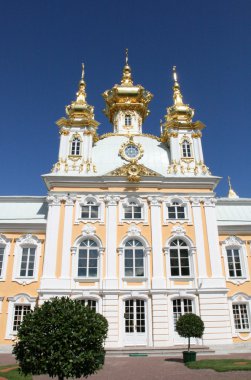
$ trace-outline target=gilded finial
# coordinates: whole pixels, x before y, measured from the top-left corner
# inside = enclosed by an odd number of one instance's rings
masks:
[[[180,90],[180,86],[178,82],[178,79],[176,70],[176,66],[173,66],[173,74],[174,84],[173,88],[174,94],[173,93],[174,104],[177,105],[183,105],[182,95]]]
[[[127,66],[128,64],[128,48],[126,48],[125,51],[125,62]]]
[[[176,66],[173,66],[173,76],[174,82],[177,82],[177,77]]]
[[[84,80],[84,63],[82,63],[82,67],[81,80]]]
[[[128,48],[126,48],[125,53],[125,65],[123,70],[122,81],[121,79],[121,84],[125,86],[133,86],[133,82],[132,78],[131,69],[128,63]]]
[[[233,189],[232,189],[230,176],[228,176],[228,181],[229,189],[228,198],[239,198],[238,196]]]

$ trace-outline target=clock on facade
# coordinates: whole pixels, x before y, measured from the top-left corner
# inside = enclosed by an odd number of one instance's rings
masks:
[[[126,146],[124,151],[126,156],[130,159],[135,158],[139,155],[139,150],[137,146],[131,144]]]

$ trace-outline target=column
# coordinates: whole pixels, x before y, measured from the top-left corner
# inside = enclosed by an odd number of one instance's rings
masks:
[[[208,240],[210,259],[211,263],[212,275],[213,278],[223,278],[221,260],[218,237],[218,231],[216,217],[216,213],[215,206],[216,200],[213,198],[204,198],[204,204],[206,224]],[[217,285],[215,282],[215,288]],[[225,287],[225,282],[223,286]]]
[[[56,196],[48,196],[47,201],[49,205],[47,224],[46,233],[45,252],[44,261],[43,274],[42,276],[43,280],[48,279],[55,279],[56,264],[57,256],[57,250],[58,236],[60,216],[60,208],[61,204],[60,199]],[[43,283],[44,286],[44,280]]]
[[[149,197],[148,199],[150,203],[151,211],[151,222],[152,244],[153,270],[152,287],[154,289],[160,289],[165,288],[165,283],[163,267],[162,241],[162,234],[161,211],[161,199],[155,196],[153,197]]]
[[[70,263],[71,249],[72,227],[73,211],[74,207],[75,197],[74,197],[69,196],[65,197],[65,210],[64,219],[63,240],[62,255],[62,259],[61,278],[68,279],[70,278]]]
[[[104,282],[104,289],[118,289],[117,266],[117,233],[117,205],[120,198],[117,196],[107,196],[103,199],[106,203],[106,276]]]
[[[198,269],[198,277],[201,278],[206,278],[207,276],[206,264],[205,253],[205,245],[203,231],[202,217],[201,212],[200,199],[198,198],[191,198],[191,203],[193,214],[194,223],[195,235],[197,251]]]

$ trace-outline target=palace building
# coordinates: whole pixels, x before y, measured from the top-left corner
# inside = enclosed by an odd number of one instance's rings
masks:
[[[164,347],[182,344],[183,340],[175,330],[176,320],[184,313],[192,312],[200,315],[205,325],[203,339],[195,343],[210,345],[251,342],[251,199],[239,198],[230,186],[228,197],[216,198],[215,190],[220,178],[212,174],[203,159],[202,134],[205,124],[194,120],[194,110],[184,103],[175,68],[173,74],[173,103],[166,111],[159,136],[145,134],[143,123],[149,112],[149,106],[153,95],[141,85],[134,84],[127,56],[121,82],[104,92],[105,113],[114,131],[99,136],[93,108],[87,101],[84,67],[75,100],[66,107],[66,116],[57,120],[60,136],[58,160],[50,173],[42,175],[49,193],[44,196],[1,196],[0,202],[0,345],[11,345],[23,317],[36,306],[53,297],[67,296],[76,299],[105,316],[110,324],[106,346],[112,348],[131,346]]]

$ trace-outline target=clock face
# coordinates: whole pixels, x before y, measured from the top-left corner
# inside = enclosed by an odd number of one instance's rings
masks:
[[[134,158],[138,156],[139,154],[139,148],[138,150],[137,146],[130,144],[131,145],[127,145],[125,149],[125,155],[129,158]]]

